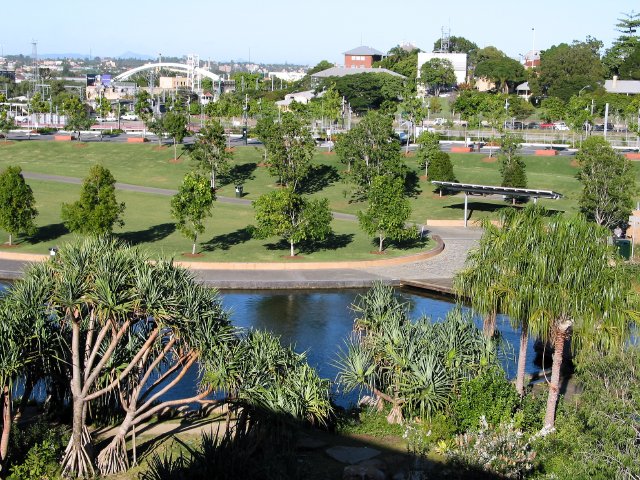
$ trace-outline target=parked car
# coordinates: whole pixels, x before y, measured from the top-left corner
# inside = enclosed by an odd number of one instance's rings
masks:
[[[548,122],[538,125],[540,126],[538,127],[541,129],[554,129],[554,123]]]
[[[132,121],[137,121],[139,117],[136,114],[132,113],[127,113],[121,116],[122,121],[123,120]]]
[[[437,118],[434,120],[434,124],[437,125],[444,125],[446,123],[446,119],[442,118]]]
[[[17,123],[28,123],[30,119],[31,118],[27,115],[17,115],[14,117],[14,121]]]
[[[536,122],[530,122],[525,125],[525,128],[530,129],[538,129],[540,128],[540,124]]]
[[[568,131],[569,129],[569,127],[564,123],[566,122],[555,122],[553,123],[553,127],[555,130],[564,131]]]
[[[96,119],[96,121],[100,123],[105,122],[113,122],[117,121],[117,118],[114,116],[109,116],[105,117],[97,116]]]

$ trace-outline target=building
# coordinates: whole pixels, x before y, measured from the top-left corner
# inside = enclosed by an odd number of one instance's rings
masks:
[[[306,74],[303,72],[298,72],[281,71],[277,72],[268,72],[268,78],[276,78],[288,82],[298,81],[302,79]]]
[[[640,80],[619,80],[617,76],[614,76],[612,80],[606,80],[604,86],[607,93],[612,93],[628,95],[635,95],[640,94]]]
[[[188,78],[181,76],[177,76],[173,77],[159,77],[159,87],[162,89],[166,89],[187,88],[189,87],[188,82]]]
[[[525,69],[529,69],[540,66],[540,51],[533,50],[526,53],[523,57],[523,65]]]
[[[457,84],[465,83],[467,78],[467,53],[447,53],[433,52],[435,53],[420,52],[418,55],[418,78],[420,78],[420,69],[423,64],[435,58],[449,60],[453,67]]]
[[[290,104],[294,102],[307,105],[316,96],[312,90],[298,92],[285,95],[284,100],[278,101],[277,100],[276,105],[280,111],[284,112],[289,111]],[[325,93],[321,92],[316,97],[320,97]]]
[[[528,82],[524,82],[516,87],[516,94],[523,99],[528,101],[531,96],[531,91]]]
[[[371,68],[374,62],[379,61],[383,58],[384,54],[376,49],[366,46],[360,46],[344,53],[344,62],[345,68]]]

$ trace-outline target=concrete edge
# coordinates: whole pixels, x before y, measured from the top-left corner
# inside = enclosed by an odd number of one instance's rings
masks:
[[[410,255],[388,259],[338,262],[320,262],[294,263],[276,262],[272,263],[258,262],[197,262],[175,261],[176,264],[192,270],[229,270],[233,271],[262,270],[276,270],[280,271],[287,270],[319,270],[342,269],[353,269],[375,267],[392,266],[421,261],[435,256],[441,253],[445,247],[444,241],[437,234],[432,236],[437,245],[430,250]],[[50,255],[0,252],[0,260],[10,260],[28,262],[34,262],[46,260]]]

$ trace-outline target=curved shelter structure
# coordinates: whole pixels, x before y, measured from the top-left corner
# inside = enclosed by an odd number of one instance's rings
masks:
[[[200,67],[192,67],[186,64],[175,63],[171,62],[157,62],[155,63],[149,63],[132,69],[122,73],[115,77],[114,77],[113,81],[122,81],[126,80],[132,76],[147,70],[162,68],[174,71],[187,73],[192,72],[197,75],[209,78],[216,82],[220,80],[220,76]]]

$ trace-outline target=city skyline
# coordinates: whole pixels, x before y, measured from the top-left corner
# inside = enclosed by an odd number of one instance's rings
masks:
[[[0,38],[2,53],[6,55],[31,54],[32,42],[37,40],[39,55],[73,53],[95,57],[115,57],[127,52],[154,57],[158,55],[180,57],[189,53],[199,54],[201,60],[236,61],[314,65],[322,60],[342,64],[344,52],[359,45],[367,45],[384,52],[401,43],[410,43],[428,52],[440,37],[442,27],[449,29],[452,36],[464,37],[483,47],[493,45],[515,59],[533,49],[543,50],[559,43],[583,40],[588,36],[601,40],[607,49],[619,34],[615,29],[616,20],[633,11],[636,1],[616,0],[613,7],[603,8],[601,2],[585,0],[578,6],[545,0],[536,1],[535,13],[525,12],[515,7],[508,9],[494,1],[492,7],[468,0],[459,0],[453,9],[436,8],[436,3],[412,1],[394,7],[380,0],[345,2],[327,0],[318,6],[285,0],[269,3],[253,0],[246,0],[241,7],[228,3],[212,6],[201,0],[183,0],[178,7],[166,0],[157,0],[153,5],[115,0],[103,5],[87,4],[79,8],[77,2],[63,0],[55,3],[35,2],[35,13],[25,17],[24,9],[16,1],[3,7],[5,19]]]

